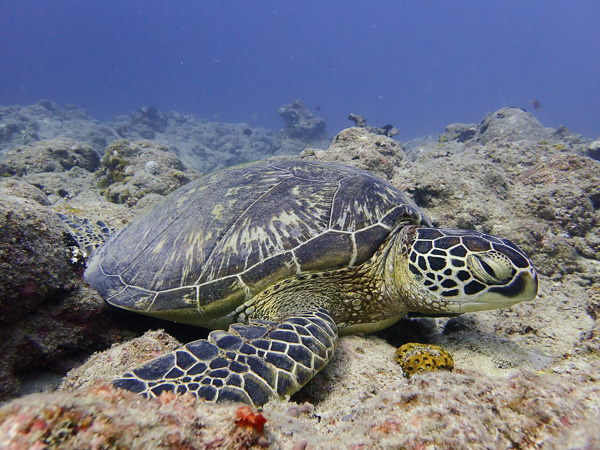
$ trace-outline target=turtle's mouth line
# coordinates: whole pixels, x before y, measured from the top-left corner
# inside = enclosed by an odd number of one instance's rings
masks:
[[[447,309],[452,312],[461,314],[464,313],[475,312],[487,310],[493,310],[511,307],[523,301],[521,300],[517,301],[495,301],[491,302],[485,301],[478,302],[476,301],[461,303],[448,304]]]
[[[511,307],[521,302],[534,300],[538,296],[534,295],[535,296],[529,296],[525,298],[511,299],[504,297],[495,297],[495,298],[478,301],[455,302],[446,304],[446,309],[455,313],[464,313],[499,309]]]

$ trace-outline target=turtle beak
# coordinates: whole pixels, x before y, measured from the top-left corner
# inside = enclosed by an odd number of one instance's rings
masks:
[[[531,270],[518,273],[510,284],[505,286],[492,288],[489,292],[496,292],[511,300],[515,300],[513,304],[523,301],[531,301],[537,296],[538,290],[538,279],[537,274],[532,267]]]
[[[536,298],[538,291],[538,279],[536,271],[532,268],[527,271],[519,272],[509,284],[502,286],[496,286],[490,289],[479,298],[469,301],[450,304],[446,307],[454,312],[463,313],[504,308],[509,307],[521,302],[530,301]]]

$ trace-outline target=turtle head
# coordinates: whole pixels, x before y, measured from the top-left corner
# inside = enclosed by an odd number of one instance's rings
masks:
[[[409,289],[407,302],[412,312],[427,314],[447,315],[507,307],[520,302],[535,299],[538,289],[538,281],[535,269],[524,253],[513,243],[508,240],[470,230],[462,230],[408,227],[403,233],[400,255],[402,262],[398,261],[407,275]]]

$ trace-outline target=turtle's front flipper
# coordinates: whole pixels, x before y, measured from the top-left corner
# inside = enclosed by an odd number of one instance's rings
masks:
[[[158,396],[162,391],[190,392],[209,401],[240,401],[256,406],[262,405],[272,396],[282,397],[296,392],[331,360],[337,344],[337,328],[333,320],[323,308],[313,312],[299,313],[277,322],[258,320],[250,321],[250,325],[232,324],[228,332],[212,331],[207,340],[194,341],[177,350],[154,359],[137,367],[112,383],[116,386],[148,396]]]
[[[101,246],[115,230],[103,222],[101,221],[91,222],[86,219],[82,219],[72,215],[64,215],[59,213],[58,215],[67,227],[71,235],[75,239],[81,250],[87,251],[87,256],[91,255],[93,251]]]

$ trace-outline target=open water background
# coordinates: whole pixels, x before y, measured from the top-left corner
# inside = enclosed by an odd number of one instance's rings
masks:
[[[399,138],[407,139],[441,131],[451,122],[478,122],[485,113],[510,105],[533,110],[530,101],[535,98],[542,106],[535,114],[545,126],[565,125],[570,129],[595,139],[600,133],[600,5],[597,0],[544,1],[522,0],[484,1],[469,0],[437,1],[433,0],[345,1],[199,0],[158,1],[2,0],[0,4],[0,105],[29,104],[44,98],[63,104],[74,104],[87,110],[89,114],[101,120],[151,104],[164,111],[175,110],[207,118],[278,129],[283,126],[276,109],[298,97],[327,121],[330,134],[352,124],[345,118],[350,112],[364,115],[371,125],[395,124],[400,130]]]

